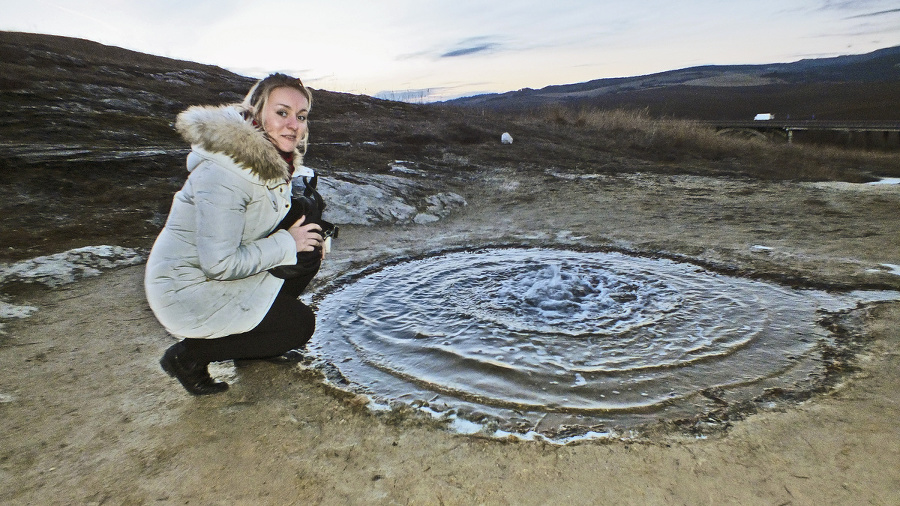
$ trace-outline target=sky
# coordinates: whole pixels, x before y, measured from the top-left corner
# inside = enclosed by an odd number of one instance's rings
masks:
[[[418,0],[0,0],[0,29],[78,37],[151,54],[219,66],[245,76],[260,77],[278,71],[294,75],[313,88],[421,102],[616,77],[629,77],[701,65],[788,63],[802,59],[865,53],[900,44],[900,0],[666,0],[620,1],[556,0],[552,1]]]

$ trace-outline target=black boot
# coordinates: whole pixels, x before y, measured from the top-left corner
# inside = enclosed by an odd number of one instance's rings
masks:
[[[289,365],[293,365],[302,362],[305,358],[303,351],[299,349],[294,349],[288,351],[281,355],[273,357],[269,357],[263,360],[271,363]]]
[[[160,361],[161,367],[168,375],[177,379],[188,392],[194,395],[205,395],[223,392],[229,388],[227,383],[213,380],[208,371],[207,364],[186,361],[181,355],[183,351],[183,343],[178,343],[167,349]]]
[[[234,359],[233,362],[236,367],[245,367],[250,365],[254,362],[259,361],[267,362],[282,365],[294,365],[302,362],[305,360],[305,356],[302,350],[296,349],[285,352],[284,354],[275,356],[251,359]]]

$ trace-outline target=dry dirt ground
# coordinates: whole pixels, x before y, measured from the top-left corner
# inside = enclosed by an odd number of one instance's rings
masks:
[[[121,269],[56,290],[22,290],[13,302],[40,307],[32,317],[8,323],[0,342],[0,504],[900,504],[900,302],[871,306],[863,326],[864,349],[855,359],[856,370],[829,391],[807,401],[748,416],[726,432],[701,439],[676,432],[639,440],[593,441],[564,446],[533,442],[510,442],[454,434],[415,418],[371,414],[352,396],[333,391],[312,370],[261,363],[238,369],[221,368],[233,385],[225,395],[192,398],[161,371],[156,360],[171,342],[147,307],[142,288],[142,265]],[[473,175],[460,191],[470,203],[465,209],[435,224],[401,227],[345,227],[318,285],[319,290],[337,275],[379,261],[451,247],[491,244],[586,245],[682,255],[743,273],[825,286],[900,288],[900,278],[882,264],[900,265],[899,187],[776,182],[651,174],[594,175],[498,169]]]

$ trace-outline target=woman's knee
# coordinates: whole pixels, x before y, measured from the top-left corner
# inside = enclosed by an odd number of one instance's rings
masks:
[[[303,329],[301,333],[304,339],[304,343],[312,337],[316,327],[316,316],[312,309],[301,302],[296,314],[298,323],[298,328]]]

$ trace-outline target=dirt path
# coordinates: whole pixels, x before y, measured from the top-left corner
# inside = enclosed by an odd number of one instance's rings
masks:
[[[490,440],[448,433],[418,419],[369,414],[353,396],[338,395],[304,369],[261,363],[236,370],[229,393],[207,398],[190,397],[158,368],[157,359],[170,341],[148,309],[142,291],[143,266],[122,269],[54,291],[33,291],[17,296],[16,302],[40,307],[31,318],[9,322],[0,341],[0,503],[17,504],[836,504],[900,504],[900,359],[900,303],[875,306],[865,326],[868,347],[856,362],[860,370],[830,393],[799,405],[754,415],[720,436],[702,440],[674,434],[643,442],[601,441],[566,446]],[[322,281],[372,262],[452,246],[492,244],[588,244],[685,255],[737,269],[835,284],[900,287],[900,279],[881,264],[900,265],[900,226],[896,219],[900,188],[768,183],[676,176],[583,177],[575,174],[524,174],[500,170],[480,177],[465,196],[471,204],[454,218],[427,226],[380,228],[345,227]]]

